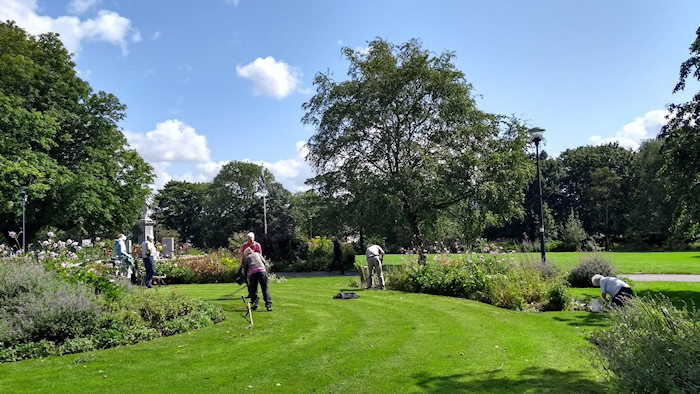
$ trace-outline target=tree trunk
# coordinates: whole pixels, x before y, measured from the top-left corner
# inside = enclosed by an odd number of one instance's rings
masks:
[[[417,215],[411,211],[406,212],[411,231],[412,229],[415,244],[418,254],[418,262],[421,266],[426,264],[426,256],[424,252],[423,245],[423,240],[418,223]]]

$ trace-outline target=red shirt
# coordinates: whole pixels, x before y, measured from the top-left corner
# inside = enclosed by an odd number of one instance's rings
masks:
[[[251,248],[253,252],[257,252],[261,254],[262,254],[262,250],[260,245],[257,241],[256,243],[254,240],[252,245],[248,242],[244,243],[241,248],[241,256],[244,256],[244,252],[246,248],[250,247]]]

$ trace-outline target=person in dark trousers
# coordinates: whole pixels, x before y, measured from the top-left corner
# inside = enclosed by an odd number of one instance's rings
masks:
[[[258,283],[260,286],[267,311],[272,311],[272,305],[268,285],[268,279],[265,267],[265,260],[261,254],[252,250],[251,248],[246,248],[244,251],[244,258],[242,268],[244,268],[247,273],[248,281],[248,297],[251,301],[253,303],[252,310],[257,310],[259,300],[258,297]]]
[[[157,250],[153,242],[153,236],[147,236],[145,241],[141,244],[141,251],[142,257],[146,272],[144,285],[148,288],[152,288],[153,277],[155,273],[155,255],[157,254]]]
[[[342,251],[340,243],[337,238],[334,236],[332,237],[333,247],[333,256],[332,267],[339,266],[340,271],[343,276],[344,274],[344,266],[342,260]]]
[[[624,306],[625,302],[634,296],[634,293],[627,283],[615,277],[605,277],[599,274],[597,274],[592,277],[591,281],[594,286],[599,286],[601,290],[601,297],[603,301],[607,301],[607,295],[611,297],[610,302],[615,306],[620,307]]]

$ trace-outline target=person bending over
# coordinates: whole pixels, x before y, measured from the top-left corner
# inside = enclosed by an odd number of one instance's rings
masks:
[[[268,284],[268,279],[265,267],[265,260],[261,254],[252,250],[251,248],[246,248],[243,253],[244,257],[242,268],[244,268],[247,273],[248,283],[248,297],[253,303],[252,310],[256,310],[258,306],[258,284],[263,294],[263,296],[267,311],[272,311],[272,307]]]
[[[599,274],[595,274],[591,280],[594,286],[599,286],[601,290],[601,298],[606,302],[608,294],[611,298],[610,300],[612,304],[619,307],[623,306],[628,300],[634,296],[634,293],[629,285],[625,282],[615,277],[605,277]]]

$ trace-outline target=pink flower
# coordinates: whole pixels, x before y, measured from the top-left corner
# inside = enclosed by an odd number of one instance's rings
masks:
[[[8,233],[9,237],[14,238],[16,239],[17,237],[17,233],[14,231],[9,231]]]

